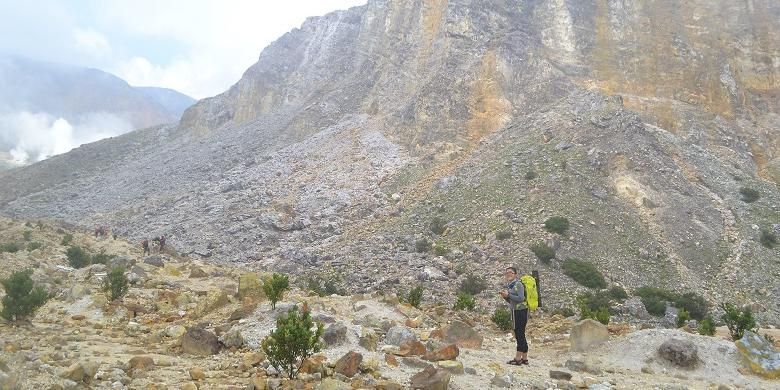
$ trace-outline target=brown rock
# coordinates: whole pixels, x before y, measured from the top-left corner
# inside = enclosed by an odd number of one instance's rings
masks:
[[[308,374],[321,373],[325,373],[325,368],[324,364],[326,357],[322,355],[316,355],[308,358],[303,361],[299,370],[300,373]]]
[[[206,379],[206,375],[200,367],[194,367],[189,370],[189,372],[190,378],[195,381],[199,381],[204,380]]]
[[[253,313],[256,309],[258,303],[250,301],[251,302],[235,310],[230,316],[228,320],[231,321],[239,320],[247,317]]]
[[[577,323],[572,329],[570,335],[570,340],[571,350],[575,352],[587,351],[591,347],[604,343],[609,339],[609,333],[606,326],[598,322],[591,319],[586,319]]]
[[[403,386],[397,383],[386,380],[380,380],[376,385],[376,390],[402,390]]]
[[[75,321],[81,321],[86,319],[86,317],[84,315],[78,314],[79,315],[75,315],[71,316],[71,319]]]
[[[190,270],[190,273],[189,277],[192,278],[203,278],[208,276],[209,275],[205,272],[204,272],[202,268],[193,265]]]
[[[189,382],[187,383],[186,383],[181,386],[181,390],[198,390],[198,386],[195,383]]]
[[[253,377],[251,380],[250,386],[250,390],[265,390],[267,385],[267,379],[263,377]]]
[[[399,363],[395,356],[391,354],[387,353],[389,354],[385,354],[385,360],[387,364],[391,366],[396,367],[400,364]]]
[[[424,356],[424,359],[430,361],[436,361],[455,360],[459,355],[459,349],[456,344],[451,344],[447,346],[435,351],[429,353]]]
[[[461,348],[480,348],[482,345],[483,337],[470,326],[462,321],[453,321],[450,325],[445,328],[443,332],[443,340],[449,343],[454,343]]]
[[[449,386],[449,382],[451,377],[451,373],[444,369],[437,369],[431,366],[432,367],[426,367],[423,371],[418,373],[411,377],[410,382],[410,386],[412,389],[433,390],[447,390]]]
[[[189,354],[199,356],[208,356],[213,355],[219,352],[221,348],[221,345],[216,335],[206,330],[198,328],[189,328],[185,334],[181,338],[181,344],[183,352]]]
[[[254,366],[260,363],[266,359],[265,353],[261,351],[256,352],[248,352],[243,355],[242,360],[245,366],[250,367]]]
[[[357,374],[358,371],[363,358],[362,354],[352,351],[350,351],[337,361],[334,370],[338,373],[350,378]]]
[[[136,356],[131,358],[129,362],[129,369],[130,373],[138,371],[144,371],[152,369],[155,365],[154,361],[151,357],[147,356]]]
[[[402,357],[411,356],[421,356],[426,354],[427,352],[426,346],[419,341],[413,340],[411,341],[407,341],[403,343],[400,347],[400,351],[396,353],[399,356],[404,356]]]

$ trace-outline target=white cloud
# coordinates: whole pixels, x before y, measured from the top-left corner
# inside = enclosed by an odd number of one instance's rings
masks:
[[[107,56],[111,54],[111,47],[106,37],[102,34],[92,29],[75,28],[73,32],[73,37],[75,41],[75,44],[87,54],[98,58]]]
[[[127,121],[112,114],[97,112],[81,116],[71,123],[63,118],[57,118],[45,113],[32,113],[24,111],[20,112],[0,115],[0,138],[3,144],[12,145],[10,153],[15,163],[29,163],[42,160],[51,156],[64,153],[82,144],[93,142],[108,137],[119,135],[132,130],[131,124]]]

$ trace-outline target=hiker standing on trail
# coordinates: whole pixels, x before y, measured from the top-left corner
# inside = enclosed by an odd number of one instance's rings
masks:
[[[159,241],[159,252],[162,253],[163,251],[166,240],[166,239],[165,235],[161,235]]]
[[[507,267],[505,271],[506,290],[500,293],[501,297],[508,302],[511,314],[516,341],[516,357],[506,363],[512,365],[528,365],[527,352],[528,354],[528,346],[525,332],[528,319],[528,308],[525,295],[525,288],[522,282],[518,278],[516,267]]]
[[[144,255],[151,254],[149,246],[149,241],[146,239],[144,239],[141,243],[143,249],[143,253]]]

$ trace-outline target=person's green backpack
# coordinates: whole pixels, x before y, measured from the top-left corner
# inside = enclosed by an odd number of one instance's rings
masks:
[[[526,304],[529,311],[533,311],[537,309],[539,301],[537,287],[535,278],[533,276],[526,274],[521,277],[520,280],[523,285],[525,290]]]

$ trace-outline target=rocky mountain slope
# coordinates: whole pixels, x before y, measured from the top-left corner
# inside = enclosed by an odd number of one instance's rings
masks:
[[[495,305],[500,305],[493,290],[479,295],[476,311],[458,311],[425,297],[420,310],[398,302],[396,295],[379,293],[320,297],[300,287],[300,278],[273,310],[262,292],[260,275],[241,266],[217,264],[163,253],[144,256],[134,243],[104,238],[48,223],[15,221],[0,218],[1,243],[23,243],[21,251],[0,253],[0,278],[6,278],[14,270],[31,268],[33,281],[53,294],[51,299],[27,322],[0,322],[0,389],[352,389],[448,388],[453,389],[688,389],[771,388],[777,383],[751,373],[722,327],[715,337],[699,336],[682,329],[643,329],[655,324],[629,317],[630,322],[615,321],[607,327],[597,323],[577,324],[575,317],[566,318],[543,311],[535,313],[529,323],[530,366],[510,366],[505,363],[513,353],[514,339],[494,326],[489,317]],[[297,379],[288,380],[271,366],[258,344],[275,326],[275,319],[294,305],[309,308],[314,319],[324,323],[323,351],[307,361]],[[107,265],[95,264],[77,270],[69,267],[62,239],[71,235],[70,245],[111,256]],[[101,286],[109,267],[125,266],[131,283],[128,294],[110,303]],[[429,366],[436,371],[435,380],[424,381],[417,375]],[[661,345],[669,345],[678,355],[665,354]],[[778,329],[762,330],[780,340]],[[30,243],[40,244],[33,249],[24,248]]]
[[[597,265],[611,283],[633,288],[647,285],[702,294],[712,304],[728,301],[752,305],[763,323],[780,324],[780,253],[759,243],[761,230],[780,232],[780,98],[780,5],[772,1],[636,1],[423,1],[370,0],[367,5],[310,19],[266,48],[258,60],[228,92],[196,103],[184,113],[179,124],[147,129],[78,148],[73,152],[0,176],[0,211],[11,216],[56,218],[84,226],[104,224],[134,240],[165,233],[178,252],[215,261],[304,274],[325,267],[336,269],[353,292],[403,289],[422,281],[433,291],[452,291],[462,269],[496,278],[507,263],[542,272],[542,292],[552,306],[570,305],[582,288],[561,272],[561,261],[574,256]],[[551,265],[540,263],[527,247],[535,241],[547,241],[558,253]],[[550,234],[540,226],[551,216],[567,217],[571,224],[567,235]],[[759,198],[747,203],[740,191],[757,190]],[[417,242],[435,242],[434,248],[417,252]]]

